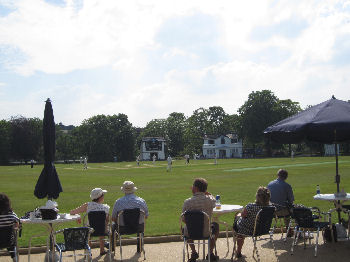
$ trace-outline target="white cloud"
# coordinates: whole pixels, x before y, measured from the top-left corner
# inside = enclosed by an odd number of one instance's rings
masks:
[[[303,106],[315,104],[327,99],[333,94],[341,99],[348,99],[349,66],[335,66],[333,61],[336,39],[350,35],[350,10],[348,1],[301,1],[268,1],[254,0],[242,1],[180,0],[176,1],[156,0],[141,1],[85,0],[81,6],[77,6],[77,1],[67,0],[65,5],[56,6],[41,0],[19,0],[11,3],[12,14],[0,17],[0,71],[4,67],[14,72],[27,81],[23,88],[34,89],[28,96],[15,99],[6,97],[14,83],[2,80],[7,85],[1,85],[0,117],[27,113],[29,117],[42,115],[44,99],[52,97],[56,120],[69,124],[79,124],[84,119],[99,114],[126,113],[133,124],[140,126],[155,118],[163,118],[173,111],[184,112],[188,117],[196,108],[220,105],[229,113],[234,113],[247,99],[249,92],[265,89],[272,90],[279,98],[300,101]],[[156,37],[160,29],[172,31],[165,26],[170,21],[203,16],[213,18],[217,32],[213,41],[203,42],[214,50],[220,49],[222,57],[211,60],[215,52],[200,52],[195,48],[184,48],[174,43],[166,47],[166,41],[160,43]],[[37,87],[41,77],[56,75],[59,80],[71,77],[70,72],[102,69],[112,70],[117,75],[103,86],[83,79],[68,80],[61,84],[55,82],[56,78],[49,78],[49,83],[43,82],[43,87]],[[269,36],[253,39],[252,35],[262,29],[269,30]],[[293,22],[300,26],[295,34],[288,35],[287,26],[293,26]],[[9,6],[9,1],[0,0],[0,4]],[[96,78],[111,77],[100,73]],[[192,45],[196,47],[203,44],[199,41]],[[344,43],[342,49],[350,49]],[[281,55],[275,59],[267,58]]]

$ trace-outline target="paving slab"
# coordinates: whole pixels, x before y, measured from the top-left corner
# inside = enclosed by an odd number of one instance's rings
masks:
[[[303,241],[299,241],[294,250],[294,256],[290,252],[292,241],[289,237],[286,242],[282,241],[280,233],[274,235],[276,254],[274,251],[271,244],[268,239],[258,241],[258,248],[260,256],[260,261],[265,262],[272,262],[276,261],[285,262],[302,262],[307,261],[328,262],[330,261],[335,262],[350,261],[350,241],[339,242],[335,243],[324,243],[321,236],[318,251],[318,256],[314,258],[314,239],[311,240],[311,246],[308,241],[304,250]],[[146,261],[151,262],[177,262],[182,261],[182,256],[183,242],[168,242],[166,243],[145,244],[146,256]],[[143,255],[136,253],[136,245],[123,246],[123,261],[128,262],[136,262],[143,261]],[[232,238],[230,238],[230,251],[227,258],[225,257],[227,249],[225,238],[219,238],[217,242],[217,248],[219,257],[219,261],[226,262],[231,261],[231,257],[233,244]],[[242,251],[243,257],[233,261],[252,262],[257,260],[252,257],[253,243],[251,238],[246,238]],[[99,248],[92,249],[94,262],[98,262],[103,261],[108,262],[108,256],[99,256]],[[31,261],[36,262],[45,261],[45,253],[31,254]],[[12,262],[9,256],[0,256],[0,262]],[[117,247],[116,257],[112,257],[112,261],[120,261],[119,247]],[[20,261],[27,261],[27,255],[20,255]],[[71,262],[75,260],[72,258],[63,258],[63,261]],[[200,257],[199,262],[206,261],[202,259],[202,252],[200,252]],[[84,261],[79,256],[77,261]]]

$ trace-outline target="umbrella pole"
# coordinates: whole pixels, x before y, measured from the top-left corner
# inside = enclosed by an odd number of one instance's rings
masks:
[[[339,186],[340,180],[340,176],[338,170],[338,149],[337,145],[339,144],[335,143],[335,148],[336,164],[336,174],[335,181],[337,184],[337,193],[341,192],[340,191]]]
[[[340,176],[338,172],[338,147],[336,142],[335,144],[335,148],[336,164],[336,175],[335,180],[337,184],[337,193],[339,193],[340,192],[339,187],[340,180]],[[341,222],[341,211],[338,207],[337,211],[338,213],[338,221],[340,225]],[[337,203],[338,201],[338,206],[340,205],[340,201],[338,199]],[[336,132],[335,130],[335,134],[336,136]]]

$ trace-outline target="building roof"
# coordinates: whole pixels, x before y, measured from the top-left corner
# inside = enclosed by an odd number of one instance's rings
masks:
[[[216,139],[222,136],[228,137],[230,139],[236,139],[239,137],[235,134],[228,134],[224,135],[204,135],[204,139]]]
[[[160,141],[164,141],[166,140],[162,137],[144,137],[143,136],[142,141],[150,141],[155,140]]]

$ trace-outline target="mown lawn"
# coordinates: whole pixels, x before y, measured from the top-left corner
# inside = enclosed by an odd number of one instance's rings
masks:
[[[133,180],[138,188],[137,194],[146,200],[151,214],[146,225],[146,236],[156,235],[179,234],[179,217],[184,199],[191,196],[190,187],[194,178],[203,177],[209,181],[209,190],[213,195],[220,194],[222,203],[244,205],[254,200],[257,187],[261,185],[265,185],[276,177],[276,171],[280,168],[286,168],[289,172],[288,182],[293,186],[296,202],[308,206],[318,206],[323,210],[329,210],[332,206],[329,202],[312,200],[318,183],[322,193],[334,193],[337,187],[334,182],[335,170],[335,157],[305,157],[292,160],[288,158],[268,159],[238,159],[218,160],[218,164],[214,165],[212,160],[191,160],[190,165],[185,165],[185,160],[174,161],[172,172],[166,173],[166,161],[158,161],[153,167],[152,162],[142,162],[141,166],[137,167],[136,162],[108,163],[89,163],[89,170],[83,170],[81,164],[60,164],[56,166],[64,191],[57,200],[61,212],[66,212],[89,200],[89,195],[92,188],[101,187],[108,190],[104,201],[112,207],[115,200],[123,195],[120,188],[124,180]],[[4,192],[11,198],[13,209],[21,217],[25,212],[45,204],[46,199],[37,199],[33,194],[35,185],[43,166],[35,166],[32,170],[29,166],[0,166],[0,192]],[[350,157],[339,157],[339,172],[341,176],[341,187],[350,192]],[[44,227],[24,224],[22,236],[19,241],[19,246],[28,246],[29,235],[45,231]],[[231,224],[234,220],[231,213],[221,217]],[[44,237],[34,239],[34,245],[46,243]],[[76,226],[76,222],[57,226],[57,229],[70,226]]]

